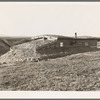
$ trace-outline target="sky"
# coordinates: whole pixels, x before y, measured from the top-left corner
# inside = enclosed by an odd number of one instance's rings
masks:
[[[53,34],[69,36],[74,36],[74,35],[76,31],[79,36],[93,36],[100,37],[100,2],[0,2],[0,35],[3,36],[34,36],[46,34]]]

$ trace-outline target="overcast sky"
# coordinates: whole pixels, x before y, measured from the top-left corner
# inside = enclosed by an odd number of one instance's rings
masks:
[[[10,36],[33,36],[45,34],[56,34],[70,36],[74,36],[75,31],[76,33],[77,31],[78,35],[82,35],[87,36],[85,35],[94,36],[99,36],[100,38],[100,2],[74,2],[69,2],[63,3],[65,2],[60,3],[54,2],[50,3],[50,2],[45,3],[37,2],[38,3],[32,2],[0,2],[0,33],[1,35]]]

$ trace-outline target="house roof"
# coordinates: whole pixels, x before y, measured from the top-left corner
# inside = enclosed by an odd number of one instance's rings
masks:
[[[51,35],[48,34],[43,36],[49,36],[57,38],[62,38],[73,39],[73,37],[71,37],[60,35],[55,35],[49,34]]]
[[[43,37],[48,36],[52,37],[57,38],[60,40],[66,39],[70,39],[81,40],[95,40],[100,41],[100,38],[98,37],[85,36],[78,36],[77,38],[73,37],[71,37],[60,35],[48,34],[43,34],[45,35],[41,35],[34,38],[38,38],[36,39]]]
[[[80,38],[76,37],[78,38],[70,37],[72,38],[68,37],[58,37],[59,40],[63,40],[64,39],[65,40],[66,39],[70,40],[68,39],[75,40],[95,40],[100,41],[100,38]]]
[[[70,39],[83,40],[96,40],[100,41],[100,38],[96,37],[93,37],[85,36],[74,38],[76,37],[71,37],[59,35],[49,35],[47,36],[57,37],[59,39]]]

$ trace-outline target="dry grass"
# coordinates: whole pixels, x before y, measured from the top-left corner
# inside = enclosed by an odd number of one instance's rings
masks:
[[[21,62],[9,64],[1,64],[0,67],[0,90],[26,90],[41,91],[39,90],[48,91],[52,90],[57,91],[81,91],[100,90],[100,51],[94,51],[96,52],[91,52],[75,54],[64,57],[54,59],[50,59],[47,61],[44,60],[39,62]]]
[[[33,91],[50,91],[50,90],[54,90],[54,91],[90,91],[90,90],[100,90],[100,50],[97,51],[92,51],[92,52],[85,52],[85,49],[87,51],[91,50],[89,48],[76,48],[76,49],[69,49],[70,52],[64,52],[63,54],[61,53],[56,54],[54,52],[53,57],[55,57],[55,59],[45,59],[39,62],[33,62],[33,61],[24,61],[24,62],[18,61],[16,62],[17,59],[25,59],[29,57],[34,57],[34,41],[29,42],[14,46],[10,51],[5,54],[3,56],[0,57],[0,90],[33,90]],[[36,41],[37,42],[37,47],[42,46],[44,43],[43,41]],[[84,51],[85,53],[72,54],[72,53],[76,53],[80,51]],[[57,58],[58,56],[67,55],[68,56]],[[39,53],[36,55],[38,57],[42,56]],[[71,53],[72,55],[67,55],[68,53],[70,54]],[[51,41],[48,41],[48,44],[50,42],[51,43]],[[50,56],[52,58],[52,55],[47,55]],[[45,46],[47,42],[45,42]],[[4,63],[2,64],[3,61]]]

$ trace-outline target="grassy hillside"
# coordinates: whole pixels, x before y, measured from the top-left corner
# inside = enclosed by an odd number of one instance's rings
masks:
[[[0,90],[24,90],[43,91],[60,91],[88,91],[92,90],[92,91],[96,90],[100,90],[100,51],[99,49],[94,51],[89,48],[81,48],[83,47],[77,48],[71,48],[66,50],[68,51],[61,53],[63,52],[56,52],[53,54],[42,54],[39,52],[37,50],[35,54],[35,45],[37,49],[39,47],[41,52],[41,49],[40,47],[44,47],[49,44],[47,43],[52,43],[52,41],[48,41],[44,42],[43,40],[30,41],[24,44],[22,40],[19,44],[18,42],[19,40],[16,42],[12,40],[12,47],[9,52],[6,53],[0,57]],[[37,62],[32,61],[28,60],[29,61],[25,60],[27,58],[40,57],[45,57],[48,56],[48,59],[42,59],[41,61]],[[22,59],[22,61],[18,61],[18,59]],[[48,51],[44,49],[46,53]],[[17,43],[20,45],[15,45]],[[98,43],[98,45],[99,47],[100,43]],[[49,50],[50,52],[52,51],[50,50]],[[36,46],[35,44],[36,42]]]
[[[31,39],[31,37],[0,37],[2,39],[6,39],[9,43],[11,46],[18,44],[19,44],[30,41]]]
[[[52,90],[59,91],[57,90],[66,91],[74,91],[72,90],[79,91],[85,91],[96,90],[100,90],[100,51],[96,51],[94,52],[90,52],[75,54],[64,57],[54,59],[50,59],[47,61],[44,60],[39,62],[30,62],[30,61],[14,63],[6,64],[1,64],[0,67],[0,90],[34,90],[32,91],[39,90],[45,90],[43,91],[50,90],[48,91]]]

